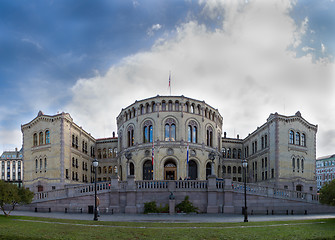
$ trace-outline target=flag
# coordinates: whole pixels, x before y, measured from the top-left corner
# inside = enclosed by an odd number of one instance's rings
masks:
[[[171,85],[171,71],[169,74],[169,88]]]
[[[152,143],[152,167],[154,164],[154,140]]]
[[[189,162],[189,142],[187,145],[187,165]]]

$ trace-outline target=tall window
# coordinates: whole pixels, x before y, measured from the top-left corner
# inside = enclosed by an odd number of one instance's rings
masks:
[[[43,143],[43,132],[40,132],[39,135],[39,145],[42,145]]]
[[[242,150],[240,149],[238,149],[238,159],[241,159],[242,157]]]
[[[45,144],[49,144],[50,142],[50,134],[49,130],[46,130],[45,133]]]
[[[177,100],[175,103],[175,111],[179,111],[179,102]]]
[[[46,172],[47,169],[47,158],[45,158],[44,161],[44,166]]]
[[[298,131],[296,134],[296,143],[295,141],[296,145],[300,145],[300,134]]]
[[[162,111],[166,111],[166,102],[164,101],[162,101]]]
[[[228,148],[227,151],[227,158],[231,158],[231,148]]]
[[[127,137],[128,147],[133,146],[134,144],[134,130],[133,126],[130,126],[127,131]]]
[[[197,125],[195,121],[191,120],[189,123],[188,128],[188,142],[197,143]]]
[[[237,151],[235,147],[233,150],[233,158],[236,159],[237,157]]]
[[[264,147],[266,148],[268,145],[268,137],[266,134],[264,137]]]
[[[165,141],[175,141],[176,139],[176,123],[174,119],[170,118],[166,120],[165,125]]]
[[[301,144],[302,146],[306,146],[306,135],[305,134],[301,134]]]
[[[207,141],[207,146],[213,147],[213,131],[212,127],[209,126],[207,129],[206,139]]]
[[[290,144],[294,144],[294,131],[292,130],[290,130],[289,135],[289,142]]]
[[[171,111],[172,111],[172,101],[169,101],[168,104],[168,110]]]
[[[37,134],[36,132],[33,136],[33,146],[37,146],[38,145]]]
[[[35,163],[35,169],[37,173],[38,167],[38,160],[36,158]]]
[[[143,129],[143,142],[145,143],[152,142],[153,140],[153,129],[152,122],[148,120],[146,121],[145,121]]]
[[[293,172],[295,172],[295,158],[292,158],[292,164]]]
[[[225,149],[223,146],[222,151],[223,158],[226,158],[226,147]]]

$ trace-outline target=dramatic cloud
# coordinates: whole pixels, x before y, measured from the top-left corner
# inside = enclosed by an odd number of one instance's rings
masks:
[[[333,135],[331,123],[335,121],[333,89],[334,64],[325,59],[313,60],[312,50],[311,46],[304,46],[307,54],[298,58],[294,49],[299,45],[308,28],[308,18],[297,25],[289,15],[292,5],[290,1],[228,1],[216,1],[199,1],[203,9],[202,14],[211,19],[219,19],[221,23],[217,29],[210,28],[194,19],[177,26],[174,32],[169,33],[165,39],[161,39],[148,51],[144,51],[122,59],[118,64],[111,66],[106,74],[78,80],[72,89],[73,99],[66,109],[79,124],[96,137],[104,137],[111,136],[111,132],[116,130],[116,117],[122,109],[137,100],[158,95],[169,95],[168,76],[172,71],[172,95],[183,95],[205,101],[219,110],[224,119],[224,129],[230,137],[239,133],[242,138],[265,122],[269,114],[275,112],[287,115],[292,115],[299,110],[304,118],[314,124],[320,124],[318,139],[323,139]],[[318,141],[318,155],[329,155],[331,141]],[[157,30],[161,27],[153,25],[151,31]]]

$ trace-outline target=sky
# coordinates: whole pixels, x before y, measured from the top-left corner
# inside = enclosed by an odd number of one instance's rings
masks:
[[[188,0],[121,0],[117,1],[97,0],[1,0],[0,7],[0,152],[22,147],[21,124],[27,123],[36,117],[39,110],[50,116],[64,111],[70,113],[75,122],[96,138],[111,137],[113,131],[117,131],[116,118],[122,109],[138,100],[159,95],[169,95],[169,74],[171,70],[171,93],[201,100],[218,109],[224,120],[223,129],[229,138],[238,135],[243,138],[265,123],[270,114],[275,112],[290,116],[299,111],[308,122],[318,125],[317,142],[317,157],[335,154],[335,67],[334,63],[335,41],[335,0],[207,0],[192,1]]]

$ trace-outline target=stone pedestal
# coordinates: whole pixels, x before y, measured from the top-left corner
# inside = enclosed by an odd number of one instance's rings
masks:
[[[136,193],[135,176],[133,175],[129,175],[127,180],[126,197],[126,202],[125,213],[137,214],[136,201]]]
[[[207,213],[218,213],[217,197],[216,177],[215,175],[210,175],[208,178],[208,186],[207,184],[208,190],[208,198],[207,209]]]
[[[169,214],[171,215],[175,214],[175,199],[171,200],[170,198],[169,203]]]
[[[231,179],[225,179],[224,186],[224,201],[223,212],[226,213],[234,213],[233,198],[232,184]]]

